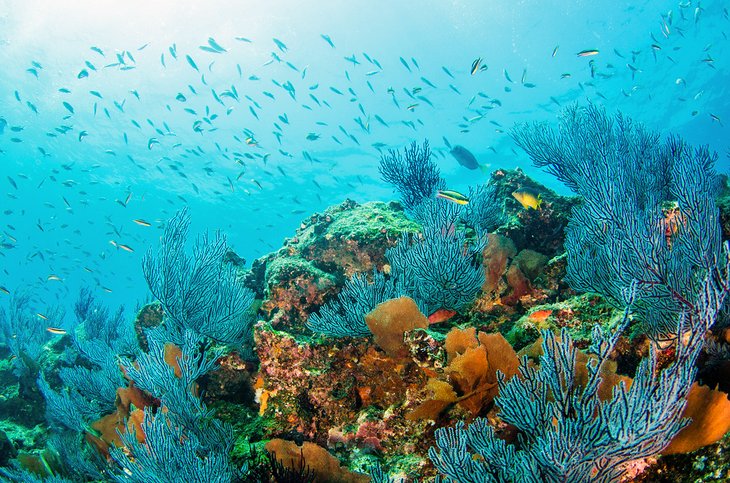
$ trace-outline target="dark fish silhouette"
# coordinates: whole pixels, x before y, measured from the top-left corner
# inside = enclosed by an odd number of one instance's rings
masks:
[[[477,160],[473,154],[469,150],[462,146],[456,145],[451,149],[450,153],[457,161],[460,165],[472,170],[480,168],[480,166]]]

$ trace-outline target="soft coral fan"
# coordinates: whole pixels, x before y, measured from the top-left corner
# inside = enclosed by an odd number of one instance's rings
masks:
[[[567,279],[575,290],[598,292],[622,307],[621,291],[637,278],[643,296],[637,307],[637,314],[643,322],[649,335],[655,338],[673,334],[676,327],[673,317],[697,296],[702,281],[712,268],[721,248],[721,235],[715,198],[719,184],[714,164],[717,157],[705,147],[694,149],[675,136],[662,143],[659,133],[649,131],[620,114],[610,117],[601,109],[593,105],[582,107],[575,105],[563,111],[558,133],[544,123],[526,124],[516,127],[511,134],[517,144],[527,152],[536,166],[543,167],[584,198],[582,203],[574,209],[566,233],[565,247],[568,255]]]
[[[377,305],[386,301],[406,294],[403,285],[393,278],[388,278],[381,272],[373,271],[372,282],[368,283],[367,274],[354,274],[344,285],[337,298],[323,305],[317,313],[311,314],[307,322],[308,327],[313,331],[333,337],[364,337],[372,334],[365,321],[365,315],[374,309]]]
[[[63,385],[58,391],[53,390],[43,376],[39,377],[38,384],[46,400],[46,409],[47,417],[54,426],[79,432],[88,429],[91,422],[114,410],[117,389],[125,384],[117,359],[119,355],[136,352],[137,346],[131,325],[124,320],[121,309],[112,315],[106,307],[96,301],[90,290],[82,289],[74,309],[77,320],[75,330],[70,334],[73,344],[66,348],[65,358],[72,362],[72,366],[59,368],[59,375]]]
[[[29,295],[21,293],[14,296],[10,301],[7,312],[4,307],[0,307],[0,342],[7,346],[14,357],[16,372],[20,375],[37,372],[43,356],[43,348],[50,335],[46,329],[53,324],[60,325],[64,315],[60,309],[56,309],[42,318],[31,309],[32,302]]]
[[[108,348],[108,352],[115,354],[134,354],[138,348],[133,325],[124,319],[124,307],[119,307],[117,311],[112,313],[107,307],[97,301],[90,289],[82,288],[74,307],[77,324],[73,338],[77,349],[83,354],[99,365],[99,355],[88,354],[95,349],[82,347],[85,341],[93,341]]]
[[[461,423],[454,427],[436,430],[436,446],[430,449],[429,454],[436,468],[454,482],[611,482],[620,479],[628,462],[660,453],[689,421],[681,417],[696,370],[695,365],[706,329],[713,324],[728,292],[728,265],[724,263],[724,277],[716,279],[714,272],[702,286],[691,317],[685,312],[679,316],[677,332],[688,335],[685,340],[678,342],[675,361],[658,371],[656,350],[653,346],[650,355],[641,362],[629,389],[621,382],[613,388],[612,397],[604,402],[598,395],[602,381],[601,368],[607,362],[620,333],[628,324],[630,313],[628,307],[618,329],[611,335],[597,326],[594,330],[591,350],[597,357],[587,363],[588,380],[583,386],[576,381],[577,351],[567,330],[562,331],[559,338],[549,331],[543,331],[543,355],[538,369],[523,358],[518,377],[507,380],[502,376],[499,381],[499,395],[496,400],[502,419],[520,430],[520,450],[497,438],[492,427],[483,419],[478,419],[467,428]],[[626,295],[630,303],[634,295]]]
[[[459,312],[473,302],[484,283],[485,277],[479,258],[487,242],[486,233],[477,232],[477,238],[470,242],[464,230],[457,227],[460,214],[459,206],[439,198],[425,201],[414,209],[414,217],[423,224],[422,235],[414,235],[405,234],[395,247],[387,250],[386,255],[391,265],[391,275],[405,285],[406,293],[414,299],[424,313],[430,314],[441,308]]]
[[[387,155],[381,156],[379,171],[384,181],[392,185],[400,194],[403,206],[408,213],[423,201],[433,197],[439,189],[443,189],[444,181],[440,176],[440,170],[431,157],[431,152],[427,140],[420,148],[415,141],[409,146],[405,148],[402,154],[394,150],[390,150]]]
[[[121,482],[156,483],[184,483],[188,482],[227,483],[233,481],[236,472],[229,462],[228,453],[216,450],[201,450],[201,443],[195,434],[184,431],[172,418],[160,411],[154,416],[146,410],[142,427],[145,434],[145,444],[140,443],[134,433],[125,433],[120,436],[126,450],[113,448],[111,454],[121,469],[113,474],[114,481]]]
[[[497,228],[505,222],[506,218],[504,211],[504,200],[499,199],[499,194],[493,184],[480,184],[474,187],[469,186],[468,203],[464,208],[461,217],[464,222],[476,231],[480,233],[485,233],[490,232]]]
[[[232,429],[227,425],[212,417],[212,411],[208,410],[198,395],[196,382],[199,378],[215,368],[216,363],[221,354],[221,350],[211,350],[209,345],[191,331],[186,331],[183,335],[183,343],[180,348],[181,354],[174,361],[170,361],[166,352],[165,333],[159,328],[147,331],[150,352],[141,354],[134,360],[124,360],[122,364],[128,376],[137,387],[153,395],[169,414],[170,419],[176,424],[195,434],[199,442],[205,442],[208,447],[216,447],[227,454],[232,448]]]
[[[115,481],[150,482],[183,482],[187,481],[230,482],[238,472],[230,463],[229,454],[232,449],[234,437],[231,426],[213,418],[213,414],[196,394],[197,388],[195,381],[213,368],[220,352],[210,352],[200,337],[190,331],[184,332],[180,356],[175,361],[180,374],[167,362],[163,331],[158,328],[147,332],[150,349],[149,353],[140,355],[136,362],[124,361],[125,370],[138,387],[149,392],[160,400],[161,409],[155,411],[150,407],[144,409],[144,419],[141,427],[144,434],[144,443],[140,443],[136,434],[128,431],[121,435],[124,448],[111,448],[111,456],[119,467],[114,473]]]
[[[252,326],[255,319],[251,311],[255,295],[239,282],[232,267],[224,262],[228,249],[224,235],[217,233],[211,238],[206,234],[199,238],[193,249],[193,256],[189,257],[185,251],[185,247],[190,220],[185,208],[169,221],[160,242],[160,246],[156,254],[150,249],[143,259],[143,272],[152,293],[160,302],[164,311],[164,324],[169,340],[180,345],[184,331],[189,330],[220,343],[226,344],[250,346],[252,337]]]

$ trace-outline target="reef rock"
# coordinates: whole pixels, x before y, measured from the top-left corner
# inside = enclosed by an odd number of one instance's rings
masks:
[[[287,239],[280,250],[254,261],[251,272],[245,278],[246,285],[253,289],[263,301],[261,308],[274,327],[292,332],[304,332],[307,316],[336,294],[347,279],[356,273],[382,269],[385,262],[385,250],[395,245],[404,230],[418,230],[418,225],[407,219],[399,203],[372,202],[361,205],[351,200],[346,200],[342,204],[328,208],[323,214],[315,214],[302,222],[294,237]]]
[[[520,168],[513,170],[500,169],[493,172],[491,176],[491,181],[495,186],[500,198],[505,199],[505,209],[510,221],[506,225],[499,229],[500,233],[510,238],[518,250],[528,249],[536,251],[550,258],[563,253],[564,229],[567,224],[572,207],[578,203],[578,198],[561,196],[543,185],[528,177]],[[529,188],[539,193],[542,200],[541,208],[537,210],[524,208],[512,195],[517,189]]]
[[[12,443],[4,431],[0,430],[0,466],[8,466],[10,459],[17,457],[17,451]]]
[[[405,453],[413,454],[413,466],[426,466],[428,448],[432,442],[432,427],[426,420],[409,420],[405,416],[424,400],[426,383],[436,367],[442,367],[445,356],[442,345],[421,329],[406,333],[404,338],[407,356],[390,357],[369,338],[297,340],[292,334],[274,330],[268,325],[258,324],[255,333],[257,351],[260,358],[260,371],[255,386],[261,414],[267,422],[269,438],[299,439],[313,442],[327,448],[345,461],[353,462],[359,457],[376,454],[386,459],[399,457]]]
[[[136,336],[142,350],[147,351],[148,349],[148,344],[146,334],[146,330],[159,326],[162,322],[163,316],[163,311],[162,307],[159,303],[155,302],[143,306],[137,314],[134,323],[134,328]]]

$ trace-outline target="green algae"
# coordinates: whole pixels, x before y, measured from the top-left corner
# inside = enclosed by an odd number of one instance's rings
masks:
[[[334,238],[347,238],[354,239],[363,244],[375,243],[383,238],[383,230],[392,234],[399,234],[405,231],[420,231],[420,225],[409,219],[396,203],[369,202],[339,213],[335,216],[326,233]]]
[[[335,277],[321,270],[310,262],[299,256],[291,257],[277,257],[267,264],[265,277],[267,289],[278,285],[283,280],[290,280],[299,276],[310,277],[317,282],[318,285],[333,284],[336,282]]]
[[[36,426],[28,427],[4,418],[0,420],[0,431],[4,432],[12,443],[16,450],[26,452],[31,452],[41,450],[45,447],[48,435],[48,428],[45,423],[34,425]]]
[[[399,234],[404,231],[416,231],[420,229],[419,225],[407,218],[399,203],[371,202],[359,204],[351,200],[347,200],[341,204],[328,208],[323,214],[311,216],[311,222],[304,222],[302,228],[298,230],[296,239],[289,240],[301,250],[322,240],[343,239],[351,239],[356,240],[365,245],[375,243],[381,240],[385,234]]]
[[[216,417],[232,425],[235,439],[231,456],[235,460],[246,461],[250,456],[254,447],[263,452],[263,446],[267,440],[271,430],[274,426],[274,422],[273,418],[266,416],[260,416],[257,410],[245,405],[219,401],[212,404],[211,407],[215,412]]]
[[[266,320],[262,320],[259,327],[255,330],[259,332],[268,332],[272,334],[277,338],[287,338],[293,340],[298,347],[321,345],[331,345],[333,340],[322,335],[315,335],[291,332],[287,330],[280,330],[273,327],[270,322]]]

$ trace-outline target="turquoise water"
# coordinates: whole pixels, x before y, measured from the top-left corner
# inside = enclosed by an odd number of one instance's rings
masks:
[[[728,173],[730,109],[728,105],[728,6],[722,1],[552,1],[254,2],[161,2],[20,1],[0,0],[0,126],[0,196],[0,285],[12,293],[29,289],[41,314],[54,304],[69,307],[81,287],[91,287],[106,304],[132,307],[149,296],[141,272],[141,255],[158,240],[164,222],[183,206],[190,206],[194,232],[222,229],[234,250],[248,261],[277,249],[306,216],[350,197],[360,202],[397,198],[378,176],[379,151],[428,138],[450,188],[459,190],[488,179],[488,174],[463,168],[449,154],[445,143],[464,145],[489,169],[521,167],[546,185],[566,193],[556,181],[530,167],[527,157],[516,149],[507,132],[517,122],[555,119],[561,105],[590,101],[624,113],[665,134],[676,132],[695,144],[707,144],[719,153],[718,170]],[[476,58],[484,68],[469,73]],[[576,55],[594,49],[595,55]]]

